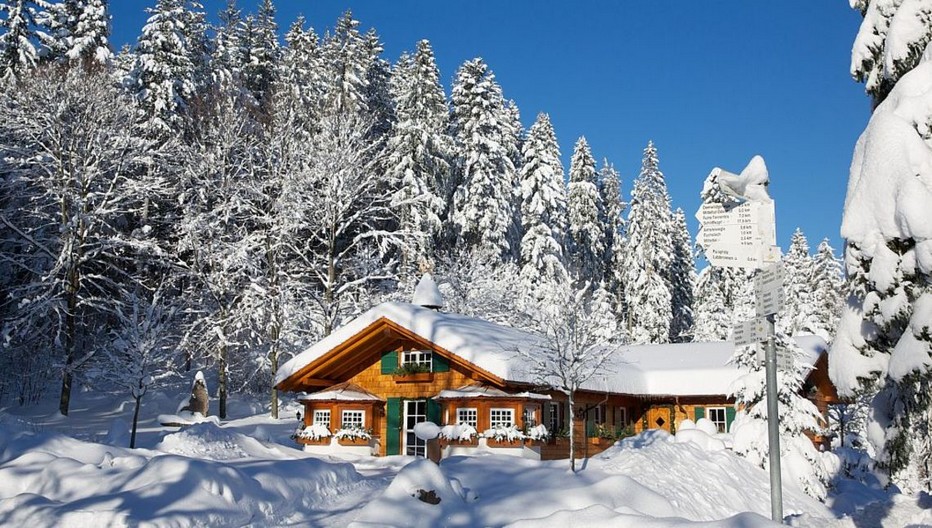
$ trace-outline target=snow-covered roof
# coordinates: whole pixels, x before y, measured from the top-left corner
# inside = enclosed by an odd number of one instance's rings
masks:
[[[746,371],[730,363],[735,351],[734,342],[722,342],[692,343],[629,346],[622,349],[621,364],[616,367],[615,380],[616,390],[620,393],[658,396],[662,395],[683,396],[721,395],[729,393],[731,384]],[[808,365],[813,366],[827,346],[823,339],[814,335],[794,337],[805,353],[804,362]]]
[[[377,305],[285,363],[276,374],[275,384],[280,383],[380,319],[385,318],[447,351],[506,381],[525,383],[536,383],[528,370],[528,361],[520,352],[533,353],[541,344],[540,338],[533,334],[487,321],[456,314],[444,313],[407,303],[390,302]],[[732,342],[712,342],[656,345],[623,346],[619,352],[619,361],[604,379],[593,380],[584,385],[585,389],[643,396],[696,395],[724,395],[729,393],[729,386],[744,372],[728,362],[736,351]],[[803,336],[795,339],[807,353],[808,362],[813,365],[827,345],[819,336]]]
[[[514,393],[509,393],[496,388],[477,384],[473,384],[452,390],[443,390],[435,397],[438,399],[461,399],[476,398],[480,397],[493,399],[498,398],[520,398],[546,400],[552,399],[549,395],[540,394],[528,392]]]
[[[429,273],[425,273],[416,286],[412,301],[412,304],[429,308],[440,309],[443,305],[443,297],[436,283]]]
[[[355,384],[349,383],[341,383],[318,392],[302,395],[297,398],[300,401],[385,401],[385,400]]]

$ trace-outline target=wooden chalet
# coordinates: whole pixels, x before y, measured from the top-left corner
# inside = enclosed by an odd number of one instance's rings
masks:
[[[611,374],[577,392],[572,420],[568,415],[565,396],[534,383],[518,350],[531,350],[540,343],[535,335],[479,319],[439,311],[438,295],[415,295],[415,304],[391,302],[374,307],[284,364],[277,373],[275,386],[280,390],[298,393],[305,407],[304,425],[325,424],[333,433],[351,426],[365,429],[370,436],[363,450],[375,455],[426,455],[427,445],[414,432],[415,425],[426,420],[442,426],[467,425],[477,432],[473,437],[443,441],[445,455],[488,449],[534,458],[566,458],[568,454],[562,435],[572,423],[579,441],[577,455],[592,455],[612,445],[618,436],[658,428],[674,433],[681,420],[708,418],[723,432],[728,431],[735,414],[734,400],[728,397],[731,385],[743,372],[728,363],[735,350],[732,342],[631,346],[620,349],[621,364]],[[809,336],[797,338],[813,368],[803,388],[823,413],[837,397],[828,377],[826,345],[819,337]],[[549,440],[502,441],[487,434],[510,426],[524,432],[543,424],[550,433]],[[313,442],[299,437],[309,451],[336,452],[351,446],[333,440]]]

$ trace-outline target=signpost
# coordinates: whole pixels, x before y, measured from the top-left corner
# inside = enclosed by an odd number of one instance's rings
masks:
[[[736,325],[733,333],[736,346],[745,346],[766,341],[765,361],[771,495],[772,520],[783,521],[782,485],[778,423],[777,370],[788,371],[793,367],[792,355],[785,353],[777,354],[775,343],[775,314],[781,310],[784,303],[783,274],[779,248],[776,244],[774,201],[767,199],[752,200],[743,195],[743,189],[734,189],[718,177],[718,183],[724,195],[736,199],[739,204],[704,203],[695,215],[701,224],[697,240],[710,264],[717,267],[732,267],[760,270],[755,279],[755,307],[757,318]],[[725,172],[715,167],[710,178]],[[733,180],[742,178],[731,174]]]

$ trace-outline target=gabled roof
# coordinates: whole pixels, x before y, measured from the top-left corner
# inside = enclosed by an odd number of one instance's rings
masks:
[[[331,386],[327,389],[321,391],[303,395],[296,398],[300,401],[377,401],[384,402],[384,399],[355,384],[347,382]]]
[[[542,339],[533,334],[487,321],[456,314],[444,313],[407,303],[389,302],[372,308],[282,365],[275,378],[276,386],[315,365],[322,363],[330,352],[368,332],[374,332],[380,322],[387,322],[394,328],[437,347],[454,358],[472,364],[481,372],[501,381],[529,384],[536,383],[528,371],[528,360],[518,352],[532,354],[541,348]],[[624,346],[619,349],[619,361],[604,378],[587,382],[584,389],[642,396],[685,396],[728,395],[733,382],[748,371],[728,363],[736,350],[732,342]],[[815,335],[795,338],[807,355],[807,362],[812,366],[827,347],[824,341]]]

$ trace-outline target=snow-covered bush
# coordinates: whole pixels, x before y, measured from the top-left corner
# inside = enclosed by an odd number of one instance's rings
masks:
[[[442,427],[439,435],[443,440],[470,441],[475,439],[478,434],[477,430],[473,426],[466,424],[460,423],[453,425],[447,425]]]
[[[296,429],[291,438],[298,439],[319,440],[323,438],[327,438],[331,436],[330,430],[324,425],[319,423],[316,423],[306,427]]]
[[[523,433],[527,439],[534,440],[542,441],[548,439],[550,435],[546,427],[542,423],[537,425],[529,428]]]
[[[339,429],[333,433],[333,436],[339,439],[371,439],[371,429],[356,427],[350,427],[348,428],[343,428]]]
[[[484,438],[491,439],[498,441],[506,441],[511,442],[520,441],[525,438],[525,434],[514,425],[508,426],[498,426],[485,430],[482,435]]]

